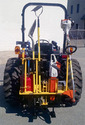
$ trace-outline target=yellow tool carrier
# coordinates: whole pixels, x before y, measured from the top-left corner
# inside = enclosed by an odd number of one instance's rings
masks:
[[[73,71],[71,70],[72,79],[73,89],[71,90],[69,89],[68,84],[68,73],[69,65],[72,70],[72,62],[70,57],[73,52],[76,51],[76,47],[74,46],[69,46],[69,31],[71,28],[71,22],[68,18],[67,20],[67,13],[66,9],[63,5],[59,4],[43,3],[28,3],[28,4],[24,6],[22,13],[23,24],[22,25],[22,34],[23,44],[24,42],[24,19],[25,9],[29,6],[33,5],[34,7],[36,4],[36,7],[32,10],[35,14],[37,18],[37,27],[38,45],[37,49],[38,55],[36,59],[35,55],[34,44],[33,37],[33,33],[36,27],[36,19],[33,24],[33,25],[30,30],[29,35],[33,43],[32,44],[32,58],[28,57],[25,57],[25,48],[22,47],[22,64],[24,68],[24,73],[22,73],[21,84],[19,94],[21,95],[34,96],[34,98],[38,97],[41,98],[41,104],[39,105],[48,105],[48,100],[54,101],[56,97],[58,94],[62,95],[66,95],[70,97],[72,101],[76,102],[75,101],[75,91],[73,75]],[[51,61],[48,63],[49,67],[49,76],[46,77],[48,78],[42,79],[42,76],[43,78],[41,71],[41,67],[43,60],[43,55],[41,59],[41,56],[40,41],[45,41],[40,39],[40,15],[42,14],[43,10],[43,6],[51,6],[60,7],[64,10],[65,14],[65,20],[62,20],[61,22],[61,26],[65,33],[64,40],[63,49],[62,60],[65,60],[66,62],[66,73],[65,71],[66,76],[65,79],[61,80],[60,81],[58,76],[61,69],[61,66],[59,69],[57,63],[59,63],[57,60],[57,55],[52,52],[50,55],[50,57]],[[32,70],[33,68],[32,72],[29,72],[30,75],[28,76],[27,68],[27,64],[29,60],[33,65]],[[71,53],[70,49],[73,48],[72,52]],[[30,79],[31,83],[28,81],[29,77]],[[40,11],[37,15],[37,11],[40,10]],[[54,59],[52,60],[52,55]],[[31,79],[30,77],[31,75],[32,77]],[[31,89],[26,89],[29,88]],[[67,45],[67,49],[66,47]],[[56,49],[55,51],[57,51]],[[58,56],[60,56],[59,54]],[[53,65],[52,63],[53,61]],[[63,64],[59,64],[61,65]],[[29,66],[28,68],[30,68]]]

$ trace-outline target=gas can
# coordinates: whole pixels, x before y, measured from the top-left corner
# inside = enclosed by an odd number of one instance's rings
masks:
[[[22,88],[23,88],[23,92],[25,92],[25,88],[27,93],[27,91],[33,91],[33,75],[28,75],[30,76],[26,76],[26,88],[25,87],[25,77],[20,76],[22,77],[20,77],[20,81],[21,83],[23,79],[23,86],[21,89],[22,91]]]
[[[55,77],[51,77],[49,80],[48,84],[48,88],[49,90],[47,91],[52,92],[57,92],[58,90],[58,79]]]

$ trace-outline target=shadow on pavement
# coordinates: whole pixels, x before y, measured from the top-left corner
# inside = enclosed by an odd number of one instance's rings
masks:
[[[21,106],[16,107],[18,106],[15,107],[14,105],[14,107],[9,105],[9,104],[5,102],[4,94],[3,90],[3,86],[1,84],[0,86],[0,107],[6,108],[5,109],[7,114],[8,113],[15,113],[16,116],[28,117],[28,122],[33,122],[33,119],[35,119],[34,115],[33,114],[33,108],[29,109],[22,108]],[[41,108],[38,108],[36,112],[36,116],[38,116],[36,118],[39,118],[47,123],[47,124],[51,124],[51,120],[50,113],[48,109],[45,110]]]
[[[3,86],[1,84],[0,89],[0,107],[4,107],[6,109],[6,113],[15,113],[16,116],[28,117],[29,121],[28,119],[28,122],[33,122],[33,119],[37,118],[35,119],[39,118],[44,121],[48,124],[51,124],[51,117],[56,117],[56,115],[55,114],[51,114],[53,113],[51,112],[46,108],[44,109],[40,107],[37,107],[37,108],[34,113],[34,107],[29,108],[31,109],[27,108],[23,108],[22,106],[12,106],[7,103],[6,102],[4,96]],[[60,103],[55,106],[56,107],[58,108],[59,107],[64,107],[66,106],[61,105],[63,104],[60,105]],[[73,105],[67,105],[66,107],[67,107],[71,106],[70,107]],[[36,112],[36,118],[35,116],[34,118],[35,115],[32,114],[35,114]]]

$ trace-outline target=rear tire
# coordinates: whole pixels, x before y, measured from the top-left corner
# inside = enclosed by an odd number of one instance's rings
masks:
[[[19,96],[20,82],[21,69],[20,68],[21,64],[21,60],[17,58],[9,58],[11,59],[7,59],[9,60],[7,61],[4,73],[4,85],[3,85],[5,97],[6,101],[11,104],[16,105],[19,103]]]

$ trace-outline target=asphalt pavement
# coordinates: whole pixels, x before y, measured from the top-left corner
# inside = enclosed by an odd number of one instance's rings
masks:
[[[15,56],[14,52],[0,52],[0,125],[45,125],[49,124],[56,125],[85,125],[85,82],[84,84],[85,78],[85,48],[79,48],[75,54],[74,53],[73,58],[77,59],[80,63],[82,69],[83,79],[83,88],[81,98],[79,102],[76,106],[68,107],[57,107],[55,108],[56,118],[52,118],[49,114],[49,111],[51,111],[51,108],[50,108],[47,110],[45,110],[39,109],[39,113],[37,115],[37,119],[33,119],[32,115],[29,114],[29,111],[23,110],[21,108],[17,107],[13,107],[6,103],[4,98],[3,87],[3,78],[4,70],[7,59],[11,57],[15,57],[16,55]]]

